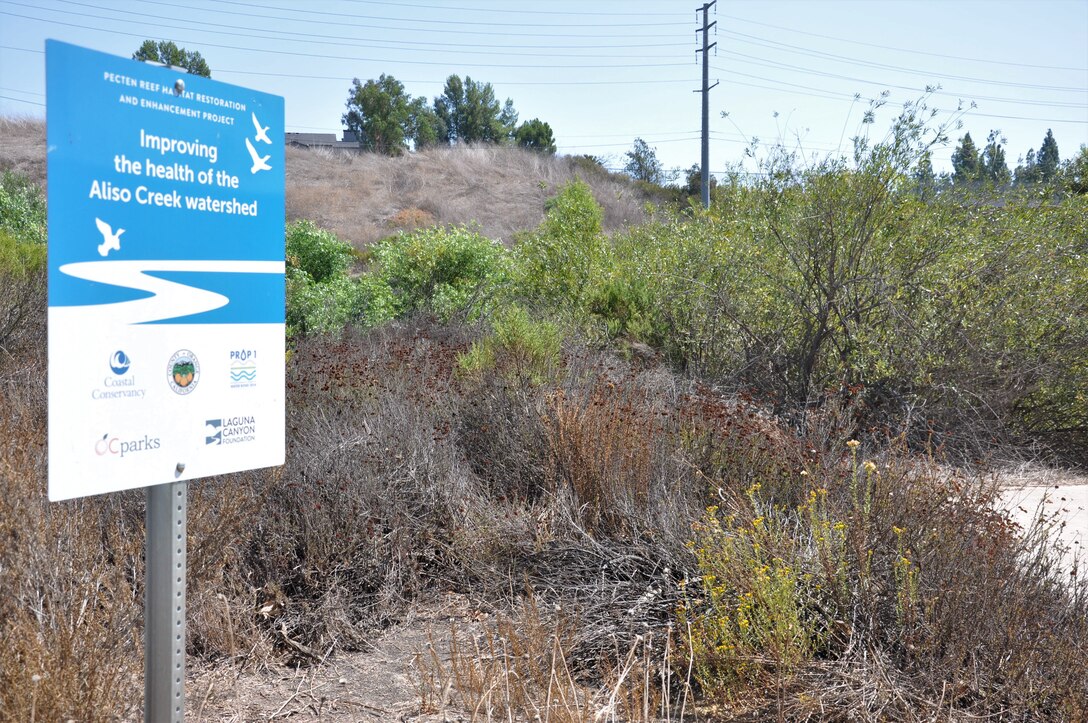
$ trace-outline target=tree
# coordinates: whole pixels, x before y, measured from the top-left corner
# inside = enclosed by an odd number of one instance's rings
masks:
[[[198,51],[187,51],[179,47],[172,41],[156,41],[148,39],[140,47],[131,57],[135,60],[146,62],[151,61],[186,69],[188,73],[208,78],[212,77],[211,72],[206,62]]]
[[[500,140],[512,139],[516,131],[518,119],[519,115],[514,108],[512,100],[508,98],[505,102],[499,117],[499,131],[501,135]]]
[[[437,143],[440,135],[440,122],[429,106],[426,98],[421,96],[414,99],[405,91],[404,85],[390,75],[383,74],[376,80],[370,79],[364,84],[355,78],[346,104],[347,112],[342,118],[343,123],[356,134],[361,148],[386,155],[399,155],[411,145],[417,149]]]
[[[441,140],[443,126],[440,119],[424,96],[419,96],[411,104],[410,113],[411,136],[415,150],[437,145]]]
[[[915,169],[912,175],[916,184],[916,192],[920,200],[925,201],[932,200],[936,192],[937,182],[932,163],[930,150],[926,150],[921,153]]]
[[[1019,185],[1030,185],[1036,183],[1040,180],[1039,168],[1036,155],[1034,149],[1029,148],[1023,163],[1018,164],[1014,172],[1015,183]]]
[[[661,162],[657,159],[656,150],[652,148],[641,138],[636,138],[632,149],[625,154],[627,161],[623,170],[634,179],[663,186],[667,179]]]
[[[451,75],[447,79],[442,95],[434,99],[434,111],[441,123],[441,140],[448,143],[501,142],[510,139],[513,135],[518,116],[509,98],[501,108],[490,83],[474,81],[467,75],[463,82],[458,75]]]
[[[513,136],[517,145],[546,154],[554,154],[557,150],[552,130],[549,124],[535,118],[520,125]]]
[[[686,171],[685,178],[685,184],[682,190],[687,194],[694,197],[701,197],[702,176],[700,164],[694,164]],[[709,182],[711,193],[717,186],[717,180],[713,174],[709,174]]]
[[[377,81],[371,79],[364,84],[355,78],[346,105],[348,111],[342,118],[343,123],[355,133],[363,149],[387,155],[398,155],[406,149],[411,129],[411,99],[405,92],[404,86],[392,76],[382,74]]]
[[[1000,136],[1000,131],[992,129],[987,138],[987,144],[984,148],[980,158],[979,167],[979,178],[995,186],[1003,186],[1009,183],[1011,175],[1007,165],[1003,145],[1005,139]]]
[[[1081,144],[1077,155],[1066,164],[1062,174],[1069,189],[1072,193],[1080,195],[1088,194],[1088,145]]]
[[[972,183],[979,178],[979,153],[968,131],[961,140],[959,145],[953,153],[952,157],[953,175],[953,182],[957,185],[964,185]]]
[[[1037,161],[1040,180],[1045,182],[1053,180],[1057,175],[1060,163],[1060,156],[1057,143],[1050,128],[1048,130],[1037,156]]]

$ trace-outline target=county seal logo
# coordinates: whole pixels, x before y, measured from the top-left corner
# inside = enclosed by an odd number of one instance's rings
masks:
[[[167,369],[169,386],[176,393],[180,395],[186,395],[192,392],[196,387],[200,377],[200,367],[198,359],[194,353],[185,348],[174,353],[170,358]]]

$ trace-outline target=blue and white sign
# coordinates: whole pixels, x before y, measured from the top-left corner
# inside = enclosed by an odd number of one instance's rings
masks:
[[[284,453],[284,104],[280,97],[55,41],[46,41],[49,257],[49,498],[57,500],[283,464]]]

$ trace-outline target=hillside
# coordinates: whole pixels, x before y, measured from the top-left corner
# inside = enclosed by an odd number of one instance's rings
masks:
[[[484,236],[509,242],[517,231],[535,228],[544,217],[544,203],[563,185],[577,177],[586,181],[604,210],[604,229],[613,230],[645,221],[645,194],[623,176],[612,174],[591,163],[568,157],[544,156],[518,147],[437,148],[396,158],[321,149],[286,148],[286,207],[288,220],[308,218],[360,248],[398,230],[412,230],[427,225],[478,224]],[[44,186],[46,181],[45,126],[41,121],[0,118],[0,171],[11,170],[23,173]]]

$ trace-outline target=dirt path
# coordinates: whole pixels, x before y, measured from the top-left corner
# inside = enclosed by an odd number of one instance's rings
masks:
[[[1014,520],[1026,528],[1040,515],[1052,525],[1055,539],[1065,548],[1063,555],[1065,565],[1071,566],[1077,557],[1083,557],[1088,550],[1088,474],[1034,467],[1024,467],[1001,476],[1001,482],[1006,489],[1002,496],[1002,501]]]
[[[288,667],[276,664],[253,670],[242,670],[230,665],[195,670],[190,673],[186,686],[188,721],[227,721],[234,723],[257,721],[391,722],[435,723],[461,720],[457,715],[420,711],[420,677],[415,671],[414,661],[419,653],[425,652],[432,639],[441,656],[446,657],[451,620],[461,630],[469,630],[474,624],[462,600],[450,597],[444,604],[417,610],[403,623],[377,637],[368,651],[335,654],[322,664],[308,667]]]

